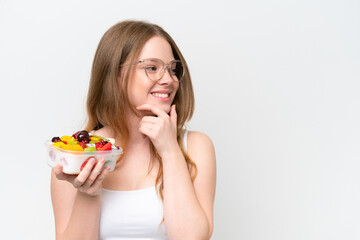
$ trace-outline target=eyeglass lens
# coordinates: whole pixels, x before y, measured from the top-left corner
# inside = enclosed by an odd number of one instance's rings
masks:
[[[167,68],[173,80],[178,81],[180,81],[183,76],[183,67],[180,61],[179,60],[175,60],[166,65],[159,59],[146,59],[142,61],[145,65],[145,70],[147,75],[151,80],[156,81],[162,78],[164,74]]]

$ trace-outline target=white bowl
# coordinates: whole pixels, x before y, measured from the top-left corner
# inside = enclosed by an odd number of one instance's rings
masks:
[[[82,165],[87,160],[93,156],[97,162],[102,156],[105,160],[104,167],[110,166],[110,171],[114,170],[116,163],[118,159],[123,152],[122,148],[104,151],[72,151],[59,148],[52,145],[52,142],[46,142],[48,157],[47,162],[49,166],[53,168],[59,163],[61,163],[63,167],[63,172],[67,174],[76,174],[80,173]]]

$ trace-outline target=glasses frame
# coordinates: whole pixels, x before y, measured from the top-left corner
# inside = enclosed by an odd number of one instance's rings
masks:
[[[170,62],[166,64],[161,59],[155,58],[146,58],[148,59],[143,59],[135,62],[135,64],[145,63],[145,67],[144,69],[145,73],[148,78],[149,79],[155,82],[160,81],[158,80],[162,79],[165,74],[165,70],[166,68],[168,72],[171,77],[171,79],[175,81],[176,82],[180,82],[183,78],[185,75],[185,70],[181,60],[173,60]],[[160,71],[160,78],[155,80],[149,77],[146,67],[146,61],[158,61],[162,64],[162,68],[158,71]],[[180,63],[182,66],[182,76],[174,78],[172,73],[171,72],[171,65],[174,63]]]

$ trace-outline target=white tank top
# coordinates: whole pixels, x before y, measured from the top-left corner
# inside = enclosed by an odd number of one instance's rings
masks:
[[[99,236],[99,240],[164,240],[169,239],[167,235],[164,223],[160,224],[163,218],[163,204],[156,192],[155,186],[152,187],[130,191],[117,191],[102,189],[101,208]],[[187,130],[184,136],[184,148],[187,149]]]
[[[131,191],[114,191],[103,189],[102,192],[100,224],[99,239],[104,240],[131,240],[148,240],[153,239],[159,240],[168,239],[163,222],[160,226],[163,216],[163,208],[161,200],[157,195],[154,186],[148,188]]]

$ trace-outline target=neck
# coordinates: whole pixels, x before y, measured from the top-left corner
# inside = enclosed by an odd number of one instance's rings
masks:
[[[150,143],[150,139],[146,136],[139,132],[139,124],[142,118],[142,116],[139,117],[134,115],[135,114],[128,114],[128,116],[130,116],[127,121],[128,125],[129,135],[128,148],[144,146],[144,145],[148,147]]]
[[[140,133],[139,130],[139,124],[143,116],[137,116],[133,113],[131,111],[127,111],[126,116],[128,116],[126,122],[127,120],[127,124],[129,133],[129,137],[126,148],[127,148],[127,151],[131,149],[138,149],[142,147],[144,147],[148,148],[150,143],[150,139],[146,136]],[[120,135],[115,135],[114,131],[108,127],[105,126],[105,127],[100,130],[101,131],[100,135],[101,135],[114,138],[119,145],[121,145],[124,143],[121,141],[122,137],[120,133]]]

